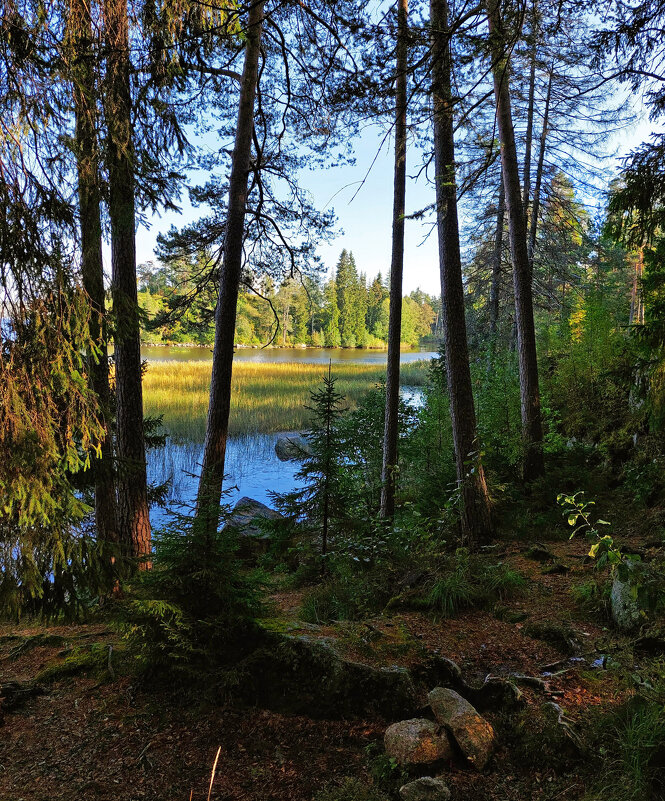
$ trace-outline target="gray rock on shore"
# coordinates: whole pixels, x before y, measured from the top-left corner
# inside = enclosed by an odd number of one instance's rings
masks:
[[[278,435],[274,450],[281,461],[296,461],[304,459],[312,455],[312,450],[310,445],[306,438],[297,432]]]

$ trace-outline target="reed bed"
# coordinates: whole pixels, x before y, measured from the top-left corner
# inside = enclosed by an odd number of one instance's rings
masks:
[[[260,363],[239,361],[234,364],[233,372],[230,429],[232,435],[300,429],[306,427],[310,413],[303,407],[309,400],[311,390],[319,385],[327,368],[322,364],[296,363]],[[145,413],[151,415],[163,415],[165,428],[173,435],[198,441],[202,440],[205,430],[211,369],[211,362],[194,361],[180,362],[165,361],[150,363],[143,384]],[[336,387],[346,398],[346,404],[352,409],[367,391],[385,377],[385,367],[370,364],[342,363],[333,366],[332,374],[338,378]],[[403,385],[420,386],[425,383],[428,362],[420,361],[402,365],[401,380]]]

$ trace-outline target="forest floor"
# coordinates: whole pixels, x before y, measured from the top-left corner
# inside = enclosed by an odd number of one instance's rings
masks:
[[[210,773],[218,748],[220,753],[210,799],[309,801],[317,790],[348,775],[367,780],[381,762],[377,760],[388,719],[319,720],[211,700],[211,687],[194,688],[185,700],[163,689],[145,687],[124,669],[121,637],[111,626],[100,624],[42,627],[3,624],[0,628],[0,682],[37,682],[45,691],[15,710],[5,711],[0,728],[0,801],[49,801],[76,799],[87,801],[183,801],[208,798]],[[629,640],[612,629],[598,613],[584,611],[570,589],[593,578],[592,567],[584,563],[588,545],[583,539],[546,544],[565,572],[544,574],[544,564],[528,557],[524,541],[503,541],[488,559],[499,558],[528,578],[528,591],[492,610],[471,610],[441,621],[421,612],[388,612],[369,620],[318,626],[298,623],[299,592],[279,592],[273,599],[284,628],[332,641],[347,658],[375,665],[413,666],[435,653],[456,661],[468,682],[481,682],[488,675],[508,677],[516,673],[544,679],[545,687],[522,686],[527,708],[508,729],[500,713],[486,715],[498,733],[498,748],[487,769],[482,773],[452,765],[444,774],[456,801],[563,801],[582,798],[595,774],[590,760],[546,759],[542,731],[529,729],[542,703],[555,700],[573,721],[587,727],[599,710],[605,712],[625,701],[632,691],[624,676],[635,667]]]

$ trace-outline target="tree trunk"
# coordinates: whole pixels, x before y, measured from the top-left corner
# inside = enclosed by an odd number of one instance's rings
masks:
[[[202,468],[197,497],[197,518],[204,521],[207,532],[215,531],[219,521],[219,508],[223,483],[230,408],[235,326],[238,295],[242,266],[244,227],[249,176],[255,100],[264,13],[264,1],[260,0],[250,7],[247,29],[244,67],[241,81],[236,133],[230,180],[224,256],[220,279],[219,295],[215,315],[215,336],[209,405]]]
[[[536,174],[534,192],[532,212],[530,222],[528,241],[528,256],[531,273],[533,270],[533,264],[538,223],[541,191],[548,130],[549,120],[549,113],[551,101],[553,64],[550,69],[543,119],[543,125],[541,133],[539,148],[539,154]]]
[[[488,0],[488,17],[498,129],[501,146],[502,168],[509,222],[509,235],[513,272],[521,396],[522,435],[523,441],[523,478],[529,480],[544,474],[544,459],[542,445],[542,428],[531,276],[527,247],[526,224],[520,186],[519,171],[512,118],[507,44],[497,0]]]
[[[90,333],[99,350],[97,355],[88,354],[88,368],[90,384],[99,401],[105,433],[101,446],[100,457],[93,462],[95,486],[95,518],[98,537],[101,542],[117,542],[115,486],[112,463],[112,445],[109,431],[110,396],[105,303],[102,254],[102,230],[100,209],[99,156],[97,133],[96,92],[92,47],[93,37],[89,5],[83,0],[71,0],[69,21],[72,49],[72,76],[76,126],[75,135],[81,238],[81,269],[83,286],[89,298],[91,307]]]
[[[505,191],[502,172],[500,172],[500,180],[496,224],[495,243],[493,255],[492,272],[489,301],[489,320],[491,347],[494,351],[498,323],[500,292],[502,258],[503,252],[503,233],[505,213]]]
[[[407,130],[408,0],[399,0],[396,60],[395,158],[394,163],[394,187],[389,319],[383,454],[380,514],[382,519],[391,519],[394,513],[398,458],[398,421],[399,403],[403,260],[404,254]]]
[[[109,213],[111,230],[112,285],[116,378],[116,415],[118,466],[118,523],[120,539],[128,554],[136,558],[145,557],[150,554],[151,544],[144,437],[139,315],[136,274],[134,173],[134,155],[132,137],[129,41],[129,25],[126,0],[105,0],[104,7],[106,45],[108,49],[105,99],[108,133]]]
[[[530,55],[530,67],[526,132],[525,145],[525,155],[523,179],[523,203],[525,219],[529,220],[528,215],[530,198],[531,164],[533,133],[534,106],[537,47],[537,31],[538,27],[537,16],[537,0],[533,0],[532,10],[531,34],[533,38]]]
[[[443,320],[446,366],[458,482],[462,492],[462,532],[471,548],[492,535],[491,508],[479,450],[467,342],[458,221],[454,153],[454,128],[451,74],[450,37],[447,0],[430,0],[432,51],[435,175]]]

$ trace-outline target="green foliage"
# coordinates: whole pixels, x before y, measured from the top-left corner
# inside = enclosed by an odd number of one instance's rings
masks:
[[[172,511],[169,525],[153,534],[154,554],[151,570],[140,572],[130,598],[121,605],[128,639],[146,670],[156,672],[165,670],[186,674],[214,667],[218,662],[229,657],[241,647],[244,639],[251,639],[252,620],[262,611],[262,574],[245,572],[237,556],[238,543],[236,531],[228,525],[211,535],[196,523],[196,519]],[[222,519],[227,520],[231,510],[223,508]]]
[[[562,513],[567,519],[568,525],[575,528],[571,534],[570,539],[581,533],[593,542],[588,555],[597,560],[596,565],[599,570],[607,565],[613,570],[624,563],[624,558],[610,535],[602,533],[598,526],[611,526],[609,522],[599,518],[594,521],[592,507],[596,505],[594,501],[586,501],[584,497],[585,493],[580,491],[572,495],[562,493],[557,496],[557,503],[564,508]]]
[[[297,281],[289,277],[278,284],[267,278],[257,294],[244,285],[240,289],[236,321],[236,341],[243,345],[264,345],[274,340],[277,345],[305,345],[335,347],[385,347],[388,330],[389,293],[379,276],[368,284],[366,276],[358,272],[352,253],[343,250],[334,277],[324,284],[318,279],[303,275]],[[154,344],[161,342],[197,344],[212,344],[214,336],[215,280],[215,257],[208,253],[200,252],[192,256],[169,257],[159,266],[149,263],[139,266],[139,302],[144,313],[142,340]],[[418,290],[403,299],[402,342],[415,347],[421,338],[431,335],[437,300]]]
[[[597,771],[601,775],[594,790],[586,797],[586,801],[659,801],[665,792],[665,764],[663,760],[663,745],[665,741],[665,729],[664,698],[650,699],[639,696],[627,703],[617,712],[601,717],[596,724],[599,756]]]
[[[90,466],[105,432],[98,416],[98,403],[87,382],[85,353],[98,357],[97,345],[89,335],[90,307],[81,288],[58,286],[23,307],[20,317],[2,321],[0,328],[0,542],[0,613],[16,618],[25,613],[52,618],[63,612],[68,619],[78,617],[95,597],[112,586],[110,545],[98,543],[83,521],[89,510],[72,480]]]
[[[357,779],[347,777],[338,784],[332,784],[314,795],[313,801],[388,801],[388,796],[373,786],[362,782]]]
[[[296,477],[301,485],[292,492],[284,494],[272,493],[275,502],[282,511],[298,520],[305,528],[321,542],[320,552],[323,557],[327,556],[329,540],[333,540],[352,519],[351,488],[339,426],[343,411],[344,396],[335,390],[335,378],[330,364],[327,375],[322,376],[323,387],[310,392],[311,405],[306,407],[312,415],[311,426],[306,435],[311,449],[311,455],[304,459]]]
[[[430,609],[444,617],[450,617],[464,609],[475,607],[485,607],[499,600],[503,600],[519,594],[526,588],[526,581],[522,575],[501,563],[490,564],[478,557],[469,553],[467,549],[461,548],[446,560],[430,581],[427,590],[418,604]]]
[[[368,759],[368,769],[375,785],[381,789],[387,792],[393,791],[404,784],[409,780],[409,772],[399,764],[396,759],[387,755],[384,751],[380,751],[374,743],[366,748]]]

